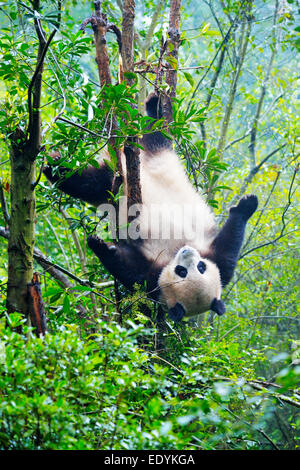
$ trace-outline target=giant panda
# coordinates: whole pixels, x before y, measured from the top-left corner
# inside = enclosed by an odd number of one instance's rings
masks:
[[[88,237],[88,244],[109,272],[127,288],[132,289],[135,283],[146,284],[149,295],[166,305],[171,319],[178,323],[184,317],[191,317],[211,310],[222,316],[226,308],[221,298],[222,290],[232,278],[242,244],[247,221],[257,209],[258,201],[256,195],[248,195],[242,198],[236,206],[230,208],[228,217],[222,228],[218,230],[212,210],[188,179],[183,165],[174,150],[171,141],[159,132],[150,130],[141,138],[140,143],[143,148],[140,153],[140,179],[142,198],[142,207],[136,221],[139,228],[139,238],[132,240],[121,241],[115,244],[105,242],[95,235]],[[113,172],[103,160],[99,168],[91,167],[68,174],[69,170],[60,166],[55,169],[49,164],[44,170],[46,177],[62,191],[74,197],[97,206],[107,201],[112,187]],[[147,115],[158,120],[162,114],[159,96],[155,93],[151,93],[146,102]],[[160,222],[168,219],[170,232],[168,237],[162,237]],[[126,164],[122,154],[124,191],[126,196]],[[154,206],[155,210],[149,219],[149,212]],[[186,207],[193,210],[177,210]]]

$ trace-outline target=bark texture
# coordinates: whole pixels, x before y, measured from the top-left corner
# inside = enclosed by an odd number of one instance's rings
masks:
[[[10,234],[8,245],[8,273],[7,296],[7,306],[8,312],[20,312],[28,315],[28,286],[33,276],[33,255],[35,224],[35,205],[36,205],[34,188],[36,168],[34,159],[35,157],[31,152],[32,148],[25,140],[24,134],[18,128],[12,137],[12,145],[10,158],[11,162],[11,183],[10,187],[11,203],[11,211],[9,225]]]

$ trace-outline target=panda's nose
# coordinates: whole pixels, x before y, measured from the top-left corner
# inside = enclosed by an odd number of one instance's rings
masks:
[[[180,251],[178,259],[179,264],[182,263],[185,267],[186,263],[190,264],[191,263],[193,259],[195,254],[195,250],[192,248],[188,246],[184,246]]]
[[[183,248],[180,253],[181,255],[186,256],[191,254],[195,251],[190,247],[187,246],[183,247]]]

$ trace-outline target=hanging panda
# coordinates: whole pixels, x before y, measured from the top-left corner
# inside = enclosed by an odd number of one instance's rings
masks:
[[[168,308],[170,318],[178,323],[183,317],[190,317],[211,310],[222,316],[225,311],[225,306],[221,298],[222,289],[228,284],[234,272],[243,240],[247,221],[257,209],[258,201],[255,195],[244,196],[236,206],[230,208],[227,220],[219,232],[212,211],[190,182],[181,163],[170,142],[158,130],[144,135],[140,143],[144,149],[140,153],[140,180],[142,196],[142,209],[136,221],[139,227],[139,236],[137,240],[120,241],[116,244],[107,243],[96,236],[89,236],[88,244],[109,272],[127,288],[132,289],[135,283],[146,284],[149,295],[165,304]],[[110,168],[102,161],[99,168],[90,167],[80,172],[68,174],[69,170],[63,167],[47,166],[44,171],[47,178],[65,193],[96,206],[106,202],[112,187],[113,174]],[[146,109],[148,116],[157,119],[161,117],[160,99],[153,93],[147,98]],[[162,236],[161,221],[168,221],[169,233],[167,237]],[[124,162],[123,171],[124,192],[126,196],[126,166]],[[192,208],[192,210],[179,210],[183,208]]]

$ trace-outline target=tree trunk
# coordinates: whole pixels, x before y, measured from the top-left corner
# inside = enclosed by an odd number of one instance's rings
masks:
[[[55,26],[47,41],[38,14],[34,21],[36,33],[39,43],[35,70],[28,87],[28,126],[25,133],[17,127],[10,138],[11,142],[10,160],[11,164],[11,183],[10,187],[11,203],[11,212],[9,222],[8,260],[7,307],[8,312],[19,312],[28,318],[30,299],[29,286],[33,277],[33,253],[35,234],[35,215],[36,201],[35,197],[36,165],[36,158],[40,151],[41,141],[41,123],[40,108],[43,67],[46,53],[57,30]],[[34,0],[33,7],[37,13],[40,9],[40,0]],[[58,27],[60,23],[61,9],[61,0],[58,4]]]
[[[12,146],[10,158],[11,162],[11,183],[10,187],[11,201],[11,212],[9,224],[10,232],[8,247],[8,273],[7,296],[7,306],[8,312],[20,312],[26,315],[28,314],[28,285],[31,281],[33,276],[33,255],[35,224],[35,196],[34,185],[36,168],[34,158],[30,152],[31,148],[26,141],[23,133],[18,128],[12,137]]]

